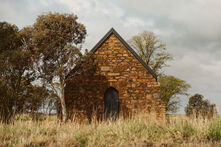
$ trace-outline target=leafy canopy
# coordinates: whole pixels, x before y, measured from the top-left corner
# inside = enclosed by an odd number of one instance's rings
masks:
[[[178,110],[180,101],[180,96],[183,95],[188,96],[187,90],[190,88],[190,85],[188,84],[183,80],[177,78],[173,76],[164,76],[159,78],[160,88],[160,97],[164,102],[166,107],[166,111],[169,112],[176,112]]]
[[[12,50],[16,49],[21,45],[21,41],[19,37],[18,28],[17,26],[10,24],[6,22],[0,22],[0,54],[5,51],[8,50]]]
[[[143,60],[146,64],[150,66],[154,72],[158,75],[160,75],[162,72],[163,67],[167,66],[167,61],[172,60],[172,56],[166,51],[166,44],[162,43],[154,33],[146,31],[144,31],[144,32],[138,35],[134,36],[129,40],[129,45],[130,43],[131,47],[135,49],[138,54]]]
[[[77,16],[73,14],[68,14],[50,13],[46,15],[40,15],[34,24],[31,28],[26,28],[27,31],[31,32],[31,39],[27,39],[28,46],[32,49],[34,57],[36,67],[41,74],[41,76],[46,82],[50,83],[54,77],[59,75],[63,79],[75,62],[76,58],[78,57],[79,49],[75,45],[81,44],[85,37],[86,33],[85,27],[81,24],[77,22]]]

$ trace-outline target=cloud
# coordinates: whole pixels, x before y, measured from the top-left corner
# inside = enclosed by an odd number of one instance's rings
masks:
[[[63,12],[70,13],[70,11],[68,11],[68,6],[62,4],[57,1],[59,0],[46,0],[48,1],[42,0],[35,1],[25,0],[18,0],[20,1],[14,0],[3,0],[1,1],[0,10],[0,21],[7,21],[7,22],[15,24],[21,28],[28,25],[32,25],[39,14],[48,13],[49,11],[54,12]]]
[[[160,27],[161,31],[174,30],[174,36],[178,35],[181,39],[185,39],[185,42],[188,43],[193,42],[193,39],[200,43],[200,41],[212,42],[216,42],[221,41],[221,19],[217,16],[221,16],[221,9],[218,8],[221,4],[221,1],[215,0],[208,1],[202,0],[203,1],[195,0],[172,0],[168,1],[158,0],[152,1],[154,0],[142,0],[132,1],[120,0],[119,5],[123,8],[127,9],[132,15],[136,15],[144,18],[144,19],[148,17],[153,18],[156,25],[155,26],[156,28]]]

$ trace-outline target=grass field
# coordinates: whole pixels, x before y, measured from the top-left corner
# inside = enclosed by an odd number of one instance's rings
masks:
[[[119,120],[115,122],[93,122],[90,124],[81,124],[74,122],[69,122],[65,124],[61,124],[54,115],[46,118],[45,120],[33,121],[27,116],[15,121],[14,124],[8,125],[4,124],[0,124],[0,146],[89,146],[93,147],[98,146],[221,146],[221,119],[217,118],[212,120],[194,119],[190,119],[183,115],[169,115],[165,122],[151,121],[147,121],[139,117],[128,120]]]

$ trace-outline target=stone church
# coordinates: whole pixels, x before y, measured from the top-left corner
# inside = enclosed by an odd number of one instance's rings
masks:
[[[109,118],[113,111],[115,116],[124,118],[131,117],[140,113],[151,120],[153,116],[157,119],[164,119],[165,115],[165,106],[159,97],[160,89],[158,84],[156,75],[149,66],[145,64],[141,58],[136,53],[118,33],[112,28],[94,47],[91,51],[94,57],[94,60],[97,64],[97,70],[92,74],[87,73],[75,74],[75,76],[71,76],[72,72],[66,77],[65,100],[69,119],[73,119],[81,121],[90,121],[94,118],[98,120],[103,120],[106,114]]]

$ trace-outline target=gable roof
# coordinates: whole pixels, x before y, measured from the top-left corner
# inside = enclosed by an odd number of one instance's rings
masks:
[[[140,58],[137,54],[128,44],[115,30],[114,28],[111,28],[101,40],[92,48],[91,52],[94,53],[95,53],[100,46],[105,42],[110,35],[114,34],[121,42],[137,59],[147,70],[157,81],[157,76],[151,68]]]

